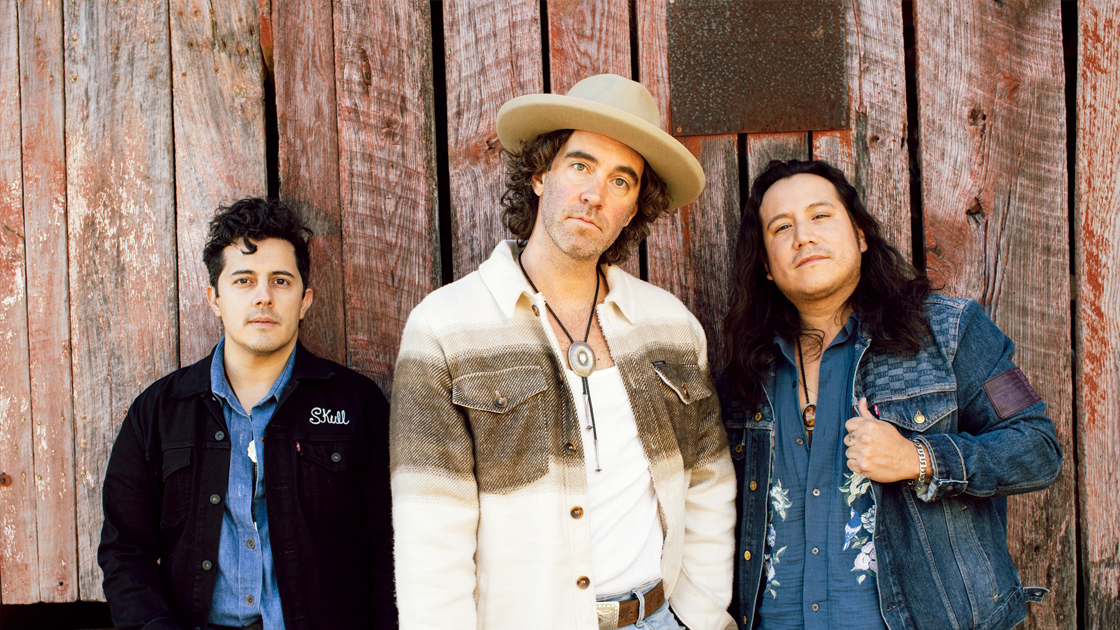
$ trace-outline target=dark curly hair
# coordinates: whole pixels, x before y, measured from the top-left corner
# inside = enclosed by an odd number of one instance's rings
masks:
[[[518,150],[503,149],[501,154],[506,167],[505,191],[501,198],[503,224],[512,232],[520,247],[526,244],[536,222],[539,200],[533,189],[533,177],[548,171],[561,148],[575,130],[567,129],[542,134],[532,141],[522,143]],[[664,182],[646,163],[641,178],[637,205],[638,211],[613,244],[600,257],[599,264],[618,264],[626,260],[637,245],[649,234],[651,223],[667,213],[671,200]]]
[[[799,312],[772,281],[767,280],[766,256],[760,210],[764,195],[773,184],[794,175],[805,173],[820,176],[833,184],[854,225],[863,233],[868,250],[861,255],[860,279],[847,305],[863,317],[862,326],[882,352],[904,354],[916,353],[929,330],[923,311],[923,301],[932,288],[925,274],[915,268],[882,236],[879,223],[867,210],[854,188],[839,169],[824,161],[774,160],[755,180],[744,206],[735,254],[731,300],[723,331],[724,340],[731,352],[726,374],[751,408],[763,402],[762,377],[777,356],[775,336],[790,340],[811,331],[802,331]]]
[[[290,242],[294,247],[297,266],[305,292],[309,285],[310,260],[309,255],[309,241],[313,233],[298,214],[277,199],[244,198],[226,207],[219,207],[209,226],[208,240],[203,251],[203,260],[208,270],[211,287],[218,291],[218,281],[225,264],[223,250],[244,238],[245,254],[254,254],[258,246],[253,242],[275,237]]]

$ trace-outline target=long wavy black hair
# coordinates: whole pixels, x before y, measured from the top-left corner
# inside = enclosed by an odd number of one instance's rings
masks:
[[[870,335],[877,350],[910,355],[917,351],[930,328],[923,314],[923,301],[931,289],[928,278],[913,266],[882,236],[880,224],[867,210],[855,189],[840,170],[825,161],[775,160],[757,178],[744,205],[735,256],[730,307],[725,320],[723,335],[731,353],[726,372],[732,384],[752,407],[762,402],[762,376],[779,353],[773,339],[778,336],[792,341],[803,332],[798,311],[773,282],[767,279],[766,257],[760,211],[764,195],[775,182],[803,173],[820,176],[833,184],[855,227],[863,232],[868,251],[862,253],[860,280],[848,303],[849,308],[863,316],[863,330]]]

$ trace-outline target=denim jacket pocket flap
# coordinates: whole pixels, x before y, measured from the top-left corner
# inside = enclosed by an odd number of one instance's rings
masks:
[[[162,453],[162,479],[165,481],[175,472],[191,464],[192,447],[178,447],[165,449]]]
[[[309,461],[322,467],[332,472],[339,472],[367,461],[370,455],[370,447],[361,441],[301,441],[299,443],[299,453]]]
[[[463,375],[455,379],[452,384],[452,402],[459,406],[492,413],[505,414],[533,396],[545,390],[547,386],[542,369],[538,366],[519,366],[491,372],[481,372]]]
[[[955,392],[932,392],[907,398],[877,403],[881,409],[880,418],[897,426],[918,433],[925,433],[951,414],[957,409]],[[933,432],[942,432],[946,431],[944,426]],[[869,406],[877,402],[869,399]]]
[[[712,395],[712,391],[707,382],[701,369],[695,364],[672,363],[661,361],[653,361],[652,366],[662,382],[675,392],[678,398],[687,405]]]

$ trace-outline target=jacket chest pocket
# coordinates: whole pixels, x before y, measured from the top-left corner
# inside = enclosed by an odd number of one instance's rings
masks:
[[[168,448],[162,451],[162,466],[163,500],[160,520],[163,525],[169,527],[181,526],[190,510],[193,482],[192,475],[193,447],[186,447]]]
[[[520,366],[497,371],[466,374],[454,379],[452,386],[452,402],[465,410],[473,434],[476,477],[481,491],[500,493],[512,491],[544,476],[547,470],[548,435],[542,394],[547,386],[543,371],[539,366]],[[558,421],[560,412],[560,408],[549,410]]]
[[[654,361],[652,366],[662,385],[661,390],[686,469],[691,468],[695,460],[698,447],[697,441],[700,434],[700,423],[705,415],[710,413],[713,400],[713,392],[706,374],[697,364]]]
[[[370,455],[368,445],[358,440],[316,440],[298,439],[296,443],[299,476],[298,481],[301,502],[315,513],[338,514],[353,514],[357,506],[363,499],[363,472]]]
[[[887,400],[875,400],[869,395],[869,405],[874,404],[880,408],[880,419],[891,423],[903,430],[903,434],[909,437],[913,434],[955,432],[955,413],[957,409],[955,391],[945,391],[920,394],[908,397],[900,397]]]

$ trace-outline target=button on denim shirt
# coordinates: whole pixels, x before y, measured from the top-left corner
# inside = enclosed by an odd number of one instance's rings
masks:
[[[264,467],[262,437],[277,407],[278,402],[293,373],[296,351],[294,347],[284,368],[267,395],[246,413],[227,379],[224,366],[224,336],[214,351],[211,370],[211,390],[220,402],[228,429],[231,448],[228,489],[224,507],[219,548],[218,572],[209,619],[211,623],[236,627],[248,625],[257,619],[262,619],[266,628],[283,630],[284,624],[276,573],[274,569],[265,498]],[[248,454],[250,447],[254,450],[255,464]]]
[[[929,485],[917,491],[905,482],[871,485],[877,511],[874,538],[878,567],[878,595],[881,614],[889,629],[972,629],[999,630],[1013,627],[1027,617],[1026,601],[1038,601],[1047,589],[1023,586],[1006,547],[1006,495],[1045,489],[1055,480],[1063,460],[1045,404],[1039,401],[1001,417],[983,387],[984,382],[1017,366],[1013,363],[1014,345],[974,301],[929,294],[923,306],[931,331],[916,354],[903,356],[879,352],[862,325],[856,342],[859,358],[850,393],[853,406],[863,396],[880,410],[880,419],[892,423],[904,437],[922,436],[929,444],[934,465]],[[745,630],[753,628],[762,575],[774,420],[775,369],[763,374],[764,403],[749,409],[725,374],[717,383],[738,481],[738,545],[733,611]]]

